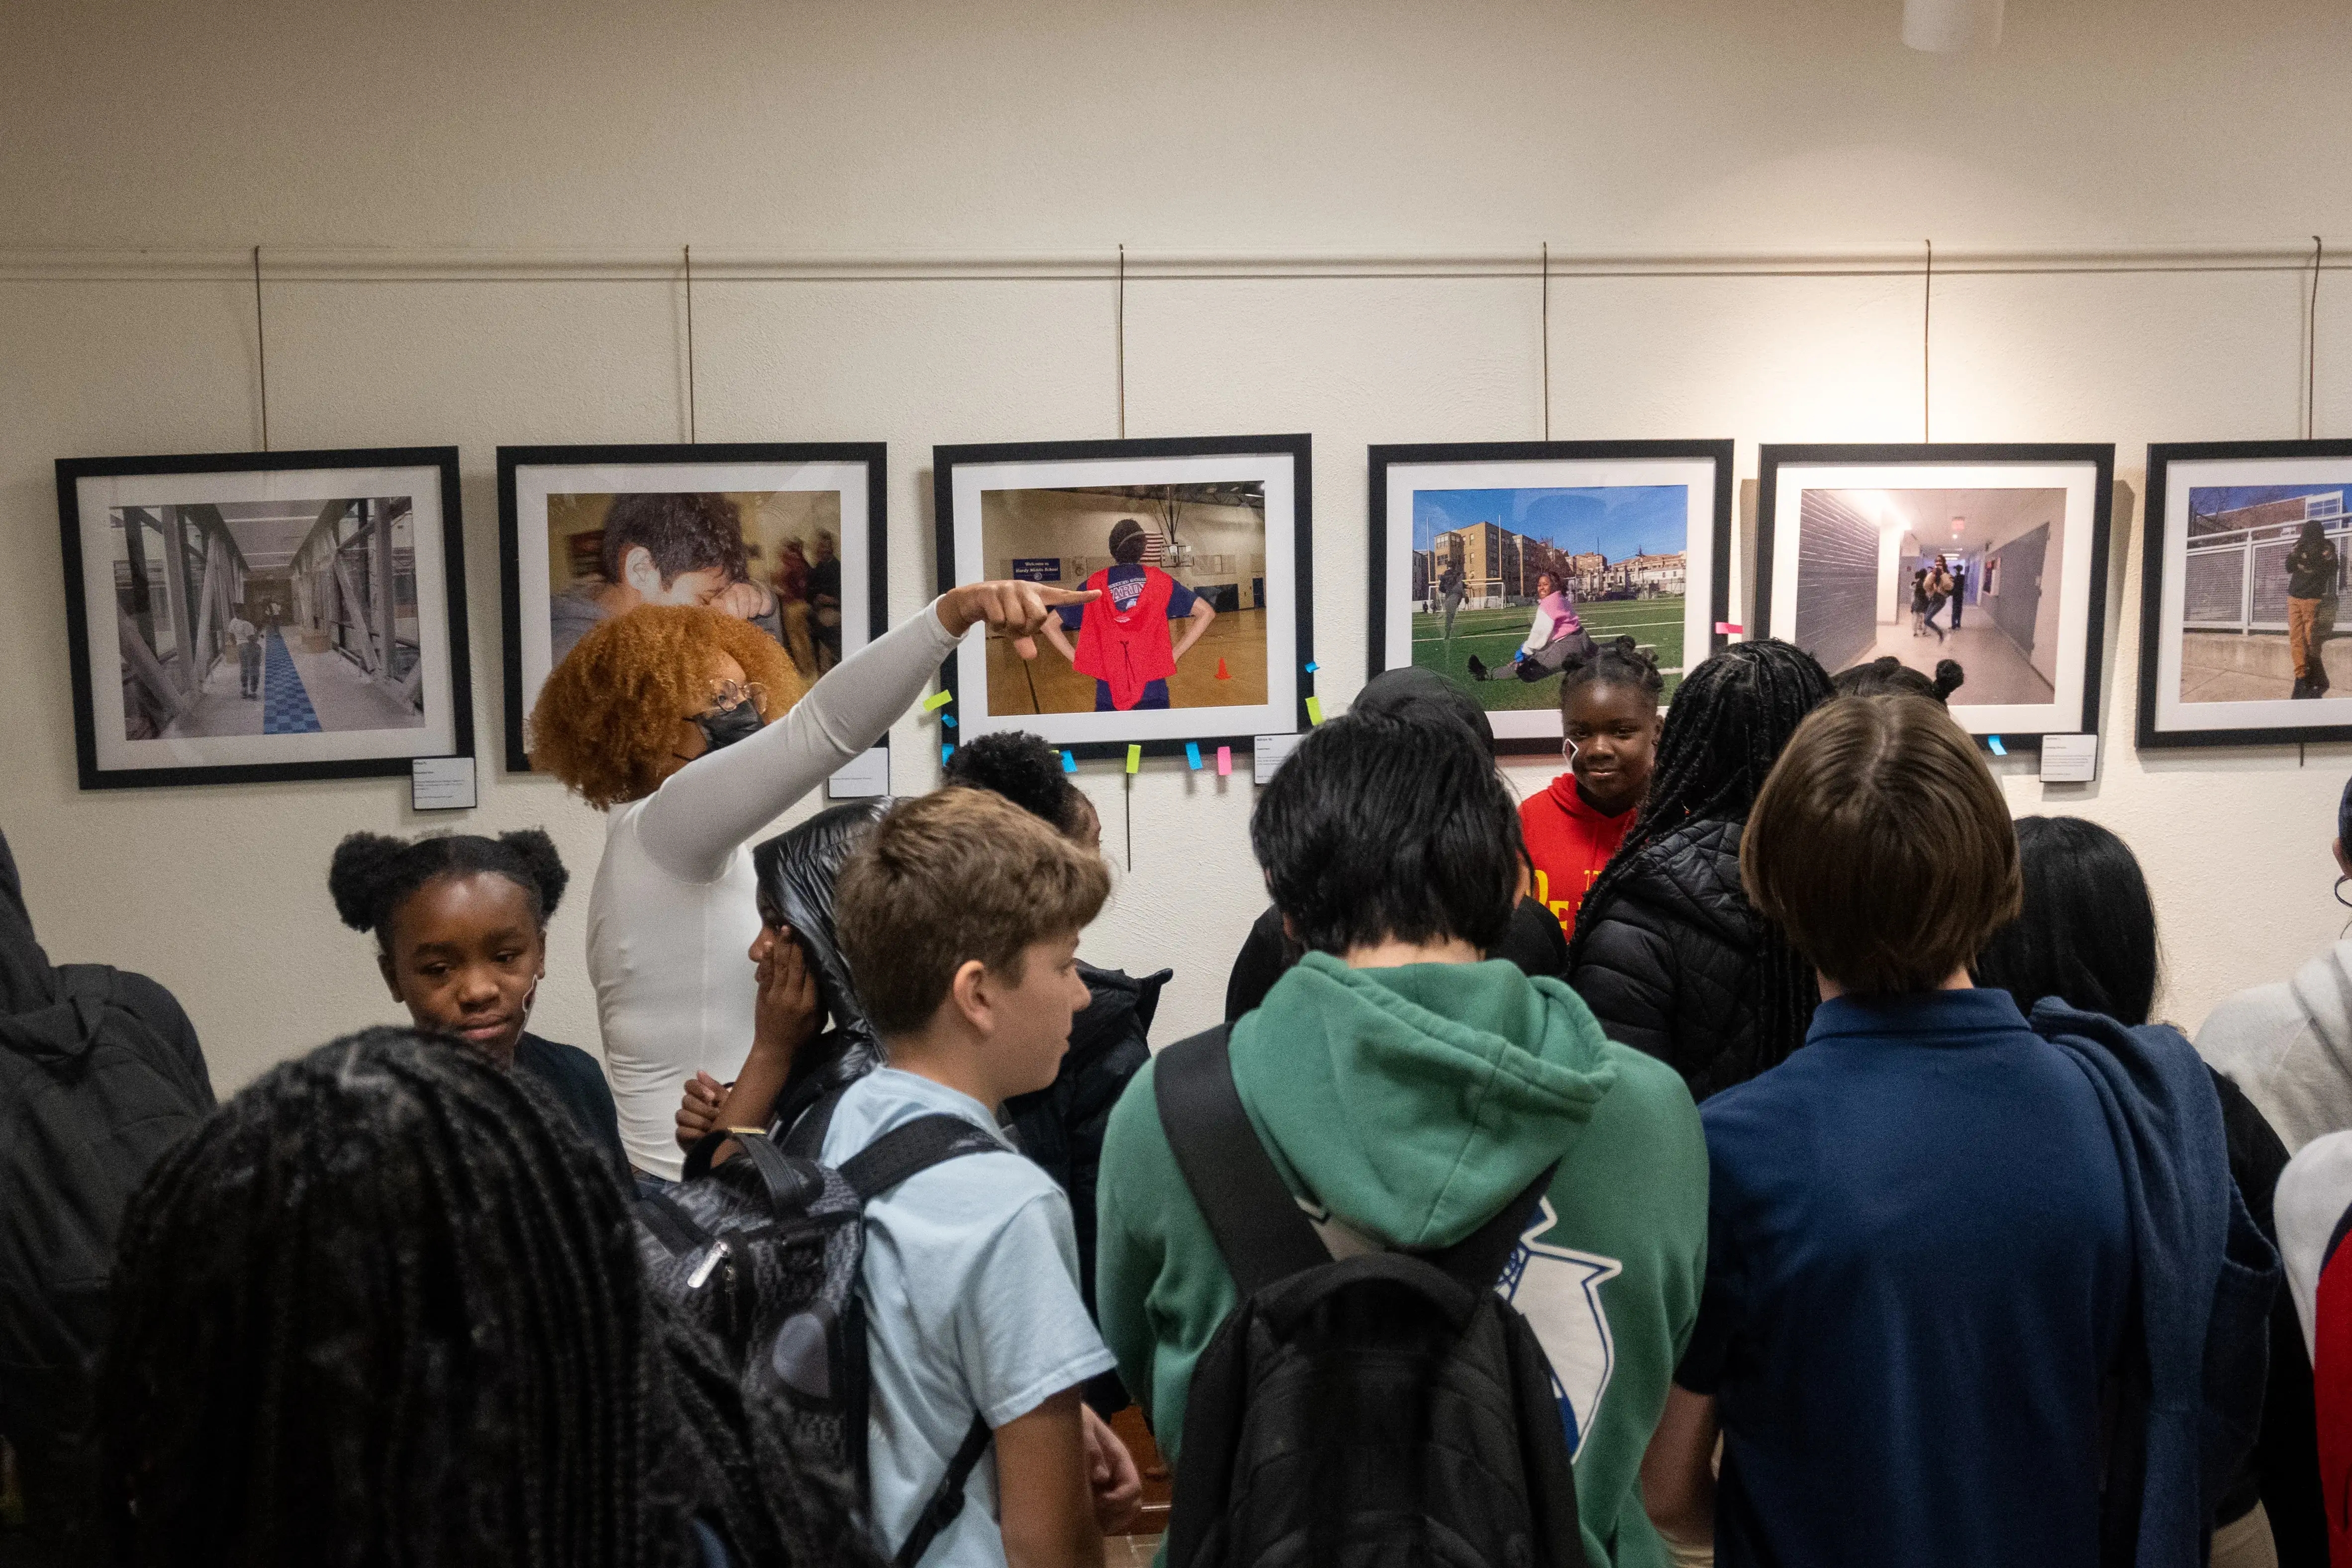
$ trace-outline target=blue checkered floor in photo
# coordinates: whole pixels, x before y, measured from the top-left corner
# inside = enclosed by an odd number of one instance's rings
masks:
[[[322,731],[307,689],[278,630],[268,631],[262,686],[264,734],[313,733]]]

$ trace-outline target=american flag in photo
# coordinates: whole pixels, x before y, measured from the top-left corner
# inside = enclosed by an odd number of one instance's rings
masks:
[[[1165,542],[1164,535],[1156,531],[1147,531],[1144,535],[1144,544],[1140,563],[1156,566],[1162,563]]]

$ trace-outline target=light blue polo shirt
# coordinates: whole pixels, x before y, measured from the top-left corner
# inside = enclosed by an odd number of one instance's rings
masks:
[[[870,1515],[877,1543],[886,1557],[896,1552],[945,1474],[977,1411],[993,1429],[1033,1411],[1046,1399],[1113,1367],[1115,1362],[1085,1310],[1076,1281],[1076,1249],[1067,1199],[1047,1173],[1008,1144],[1003,1152],[961,1156],[919,1173],[867,1205],[862,1285],[868,1321]],[[945,1111],[1002,1137],[993,1116],[975,1099],[912,1073],[883,1068],[846,1090],[828,1127],[821,1159],[840,1165],[884,1133],[921,1116]],[[967,1482],[965,1509],[931,1546],[923,1568],[1004,1568],[993,1446]]]

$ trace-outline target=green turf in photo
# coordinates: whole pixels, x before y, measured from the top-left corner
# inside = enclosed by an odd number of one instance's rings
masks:
[[[1510,679],[1476,683],[1469,679],[1468,658],[1473,653],[1492,668],[1506,668],[1528,632],[1533,614],[1531,606],[1502,609],[1465,609],[1455,616],[1450,644],[1446,638],[1444,615],[1417,611],[1412,616],[1412,663],[1437,670],[1463,683],[1488,711],[1553,709],[1559,703],[1559,680],[1555,677],[1529,684]],[[1576,609],[1586,631],[1599,643],[1622,634],[1653,649],[1665,676],[1665,690],[1669,700],[1679,683],[1684,658],[1684,596],[1580,603]]]

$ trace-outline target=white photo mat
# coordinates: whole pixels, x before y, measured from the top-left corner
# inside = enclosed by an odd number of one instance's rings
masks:
[[[2063,535],[2059,546],[2061,601],[2052,700],[2042,703],[1977,704],[1957,701],[1949,709],[1954,719],[1971,735],[2081,731],[2092,595],[2105,593],[2105,584],[2090,582],[2097,512],[2098,467],[2091,461],[1966,461],[1861,464],[1783,461],[1775,473],[1769,626],[1773,637],[1793,638],[1797,614],[1802,493],[1811,489],[2060,489],[2064,492]]]
[[[1412,664],[1411,586],[1415,492],[1423,490],[1587,488],[1681,485],[1685,489],[1686,519],[1683,674],[1712,648],[1717,461],[1706,458],[1550,458],[1420,463],[1391,462],[1386,470],[1386,526],[1384,546],[1383,645],[1390,670]],[[1562,722],[1556,706],[1538,710],[1494,710],[1486,714],[1497,740],[1560,738]]]
[[[237,470],[80,477],[75,480],[95,754],[100,773],[173,768],[315,763],[447,754],[457,749],[450,662],[441,468],[425,466]],[[416,594],[425,722],[412,728],[126,740],[110,516],[117,508],[251,502],[313,502],[341,498],[408,500]]]
[[[958,463],[952,472],[955,579],[965,584],[984,578],[981,495],[988,490],[1257,481],[1265,497],[1265,588],[1267,647],[1266,701],[1256,704],[1097,712],[992,715],[988,711],[987,640],[968,636],[956,649],[958,740],[964,742],[998,731],[1026,730],[1060,747],[1120,742],[1149,742],[1296,731],[1300,670],[1297,658],[1296,502],[1295,461],[1288,453],[1241,453],[1202,457],[1151,457]]]

